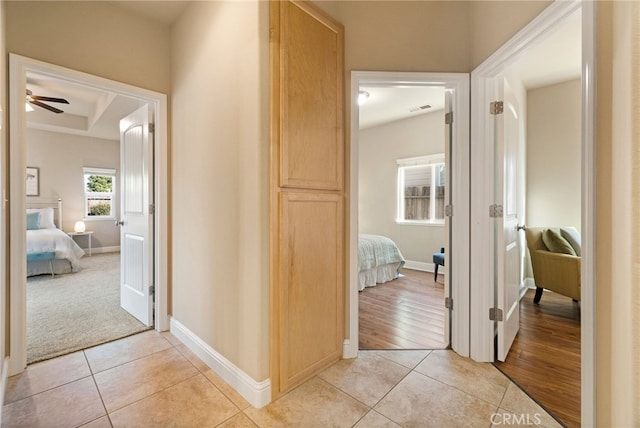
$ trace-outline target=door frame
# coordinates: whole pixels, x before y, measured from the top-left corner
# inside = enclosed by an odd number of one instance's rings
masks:
[[[537,42],[563,24],[564,20],[577,11],[582,10],[582,208],[582,235],[581,340],[581,417],[583,426],[593,426],[595,422],[595,274],[595,163],[596,159],[595,140],[595,49],[596,7],[595,2],[555,1],[471,73],[472,158],[471,177],[474,186],[471,196],[471,216],[474,220],[471,229],[471,251],[474,256],[471,260],[471,268],[474,273],[471,286],[471,357],[477,361],[489,362],[494,361],[495,322],[489,320],[488,309],[494,306],[493,247],[487,248],[488,241],[492,245],[492,223],[487,209],[492,203],[493,178],[483,173],[488,170],[493,170],[493,130],[485,114],[494,94],[493,79]]]
[[[26,165],[26,116],[24,106],[24,94],[26,90],[26,76],[28,72],[36,72],[53,76],[65,80],[126,96],[137,98],[147,102],[154,111],[155,126],[154,143],[154,198],[156,207],[154,225],[155,326],[156,331],[168,330],[168,248],[166,240],[160,239],[168,236],[168,168],[167,99],[166,95],[82,72],[62,67],[14,54],[9,54],[9,121],[10,125],[9,156],[10,221],[9,246],[10,250],[9,271],[10,294],[9,311],[10,328],[9,333],[9,375],[14,375],[23,371],[26,365],[26,237],[21,231],[26,229],[24,212],[26,206],[24,172]]]
[[[452,101],[454,113],[451,163],[453,167],[451,203],[454,207],[454,214],[451,218],[451,247],[457,249],[449,255],[451,262],[445,267],[451,282],[451,297],[455,303],[451,316],[451,348],[462,356],[469,357],[469,279],[470,275],[469,231],[470,218],[469,195],[470,184],[469,179],[470,152],[469,147],[469,74],[465,73],[390,72],[367,71],[351,71],[350,109],[351,115],[350,144],[350,176],[347,213],[348,235],[348,264],[349,292],[346,320],[348,320],[348,335],[344,343],[343,358],[356,358],[359,350],[358,293],[358,230],[359,181],[358,172],[359,146],[359,110],[357,100],[360,85],[382,84],[386,85],[403,84],[434,86],[442,86],[455,92]],[[456,265],[455,274],[451,276],[450,265]]]

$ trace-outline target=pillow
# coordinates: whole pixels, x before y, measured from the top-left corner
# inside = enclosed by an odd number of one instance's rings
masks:
[[[581,257],[581,239],[580,235],[576,229],[572,227],[568,227],[564,228],[560,228],[560,233],[563,238],[566,239],[574,250],[577,256]]]
[[[560,233],[551,229],[547,229],[543,231],[542,239],[548,250],[552,252],[557,253],[567,254],[575,256],[576,254],[575,252],[567,240],[562,237]]]
[[[41,213],[37,212],[33,212],[31,213],[27,213],[26,216],[27,221],[26,225],[26,229],[29,230],[35,230],[40,228],[40,223]]]
[[[27,209],[27,213],[39,212],[41,216],[40,219],[40,229],[55,229],[56,227],[54,221],[54,217],[53,208],[49,207],[48,208],[32,209]]]

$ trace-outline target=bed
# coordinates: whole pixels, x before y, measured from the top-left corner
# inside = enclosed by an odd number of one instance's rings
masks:
[[[26,242],[27,264],[27,277],[44,274],[59,274],[73,272],[77,272],[80,266],[80,258],[84,255],[84,251],[76,244],[74,240],[60,229],[62,214],[62,204],[60,200],[53,202],[31,202],[27,204],[27,221]]]
[[[376,235],[361,234],[359,237],[358,255],[359,261],[359,290],[362,291],[365,287],[369,287],[390,281],[399,277],[401,268],[405,265],[405,261],[399,249],[393,241],[387,237]]]

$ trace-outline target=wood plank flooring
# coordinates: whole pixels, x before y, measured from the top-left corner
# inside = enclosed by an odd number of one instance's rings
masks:
[[[520,310],[520,329],[505,362],[496,362],[497,367],[564,424],[569,427],[580,427],[580,372],[581,368],[580,331],[580,311],[579,304],[566,297],[545,291],[538,306],[533,303],[534,290],[530,290],[521,301]]]
[[[444,319],[445,315],[443,277],[439,274],[438,283],[434,281],[433,273],[403,269],[401,278],[373,287],[366,288],[359,293],[359,349],[443,349],[448,346],[444,338]]]

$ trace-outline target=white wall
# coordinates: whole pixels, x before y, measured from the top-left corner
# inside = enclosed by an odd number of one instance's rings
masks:
[[[269,278],[268,221],[269,169],[269,49],[268,2],[192,2],[173,28],[172,39],[172,182],[173,263],[172,268],[172,316],[207,344],[255,380],[261,381],[269,378]]]
[[[359,223],[360,233],[383,235],[389,237],[397,244],[406,260],[432,264],[432,254],[444,246],[445,230],[444,225],[434,225],[424,226],[401,224],[396,224],[397,210],[397,159],[411,157],[444,153],[444,111],[440,110],[415,117],[361,130],[359,138]]]
[[[527,136],[527,212],[526,222],[528,226],[572,226],[580,230],[581,224],[581,84],[579,79],[527,91],[527,113],[528,117]]]
[[[110,168],[119,171],[120,165],[120,142],[33,129],[28,129],[26,134],[27,146],[27,166],[40,167],[40,197],[27,197],[27,203],[41,199],[51,200],[58,197],[62,198],[63,208],[62,231],[72,231],[75,221],[84,219],[84,184],[83,167]],[[120,231],[113,219],[109,220],[90,219],[85,221],[87,230],[93,231],[92,248],[116,247],[120,246]],[[119,202],[117,193],[114,207],[115,213],[118,213]],[[77,242],[85,248],[87,243],[79,238]],[[119,188],[118,180],[115,181]]]

